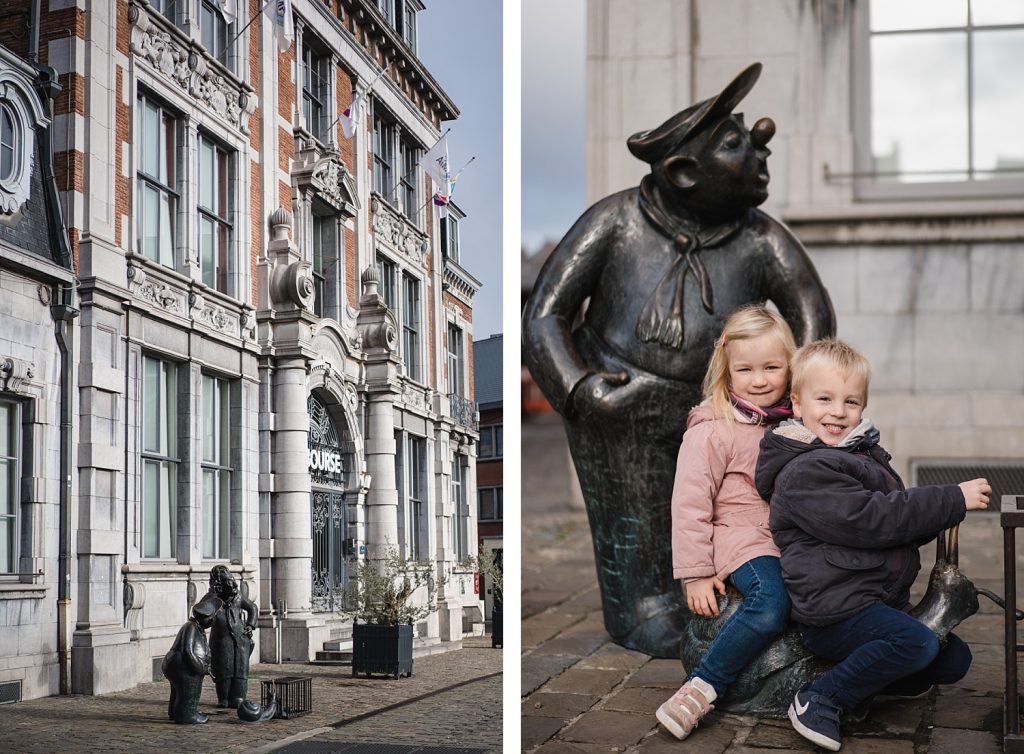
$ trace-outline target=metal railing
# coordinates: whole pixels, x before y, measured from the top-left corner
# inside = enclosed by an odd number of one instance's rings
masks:
[[[449,399],[451,415],[455,423],[473,431],[478,431],[478,423],[479,421],[477,407],[476,403],[456,393],[449,393]]]

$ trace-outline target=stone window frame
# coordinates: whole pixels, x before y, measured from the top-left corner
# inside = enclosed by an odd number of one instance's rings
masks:
[[[237,171],[237,153],[201,128],[198,132],[198,156],[195,201],[197,216],[197,246],[201,280],[205,285],[226,295],[233,295],[232,282],[236,277],[237,254],[233,253],[235,244],[234,219],[237,203],[234,195]],[[204,185],[203,150],[208,144],[213,151],[216,170],[214,193],[223,196],[216,196],[214,200],[219,207],[205,206],[203,202]],[[204,221],[208,221],[214,225],[214,252],[210,260],[214,266],[208,270],[203,257],[202,229]]]
[[[145,87],[139,87],[135,99],[135,120],[133,138],[136,153],[135,168],[135,253],[169,269],[178,270],[180,265],[177,252],[180,235],[179,207],[182,199],[183,161],[180,154],[184,133],[184,119],[182,113]],[[156,256],[151,255],[144,246],[146,219],[144,192],[147,188],[157,192],[157,241]],[[163,167],[174,174],[166,177],[151,174],[143,165],[146,155],[154,147],[148,143],[149,133],[147,120],[150,104],[156,109],[158,129],[156,134],[158,170]],[[168,229],[167,248],[164,247],[162,220],[162,204],[165,200],[168,205],[167,213]],[[166,154],[158,151],[161,144]],[[166,144],[167,139],[173,139],[173,143]]]
[[[37,97],[30,87],[14,69],[0,64],[0,105],[9,115],[11,127],[11,168],[8,175],[0,177],[0,215],[15,215],[29,199],[34,162],[35,138],[35,127],[46,123],[45,115]]]
[[[201,374],[201,388],[199,396],[199,411],[202,430],[200,435],[199,452],[202,497],[201,502],[201,519],[200,552],[204,561],[230,560],[234,542],[238,537],[233,535],[232,526],[233,513],[240,505],[235,472],[239,465],[239,448],[233,437],[239,418],[238,381],[204,370]],[[214,429],[216,449],[216,456],[207,456],[208,419],[207,393],[208,379],[213,381],[215,411],[214,422],[220,424]],[[215,497],[212,521],[208,521],[211,512],[208,506],[207,475],[213,473],[218,479],[214,487]],[[216,531],[215,544],[210,542],[208,527]]]
[[[334,77],[335,59],[328,46],[318,35],[306,28],[305,23],[298,19],[296,34],[302,48],[296,52],[296,64],[298,74],[301,122],[301,127],[314,139],[321,144],[333,144],[335,140],[333,135]],[[313,90],[314,76],[319,84]],[[314,117],[314,104],[316,108]]]
[[[455,321],[448,320],[446,327],[446,355],[448,390],[449,394],[453,394],[466,398],[467,378],[467,372],[465,328]]]
[[[10,512],[5,514],[0,507],[0,527],[8,526],[11,548],[8,564],[0,560],[0,580],[18,579],[19,566],[22,548],[21,535],[22,507],[24,502],[21,494],[26,440],[24,400],[6,393],[0,393],[0,408],[3,414],[10,411],[8,422],[0,422],[0,440],[7,439],[0,444],[0,468],[7,468],[6,476],[9,481],[6,490],[0,487],[0,497],[10,495]]]
[[[451,498],[453,507],[452,526],[452,543],[456,562],[463,563],[470,554],[470,522],[471,518],[468,499],[469,477],[468,473],[469,457],[463,453],[454,452],[452,457],[451,476]]]
[[[478,522],[482,523],[487,522],[499,522],[503,521],[503,486],[499,485],[493,486],[485,486],[477,488],[478,508]],[[492,517],[485,516],[484,511],[484,501],[485,493],[492,493],[492,509],[496,515]]]
[[[180,485],[187,470],[187,457],[183,457],[180,439],[178,409],[184,401],[181,392],[183,379],[181,363],[163,358],[155,353],[143,352],[141,362],[142,372],[140,390],[142,400],[139,420],[140,438],[139,458],[140,464],[140,556],[145,560],[175,561],[178,556],[178,516]],[[149,525],[150,505],[147,499],[147,464],[157,464],[162,482],[166,465],[168,476],[167,489],[161,489],[155,506],[158,517],[158,527],[166,521],[168,549],[163,549],[163,531],[157,531],[157,554],[150,554]],[[147,411],[152,405],[147,384],[149,380],[148,362],[156,362],[160,369],[155,411],[164,419],[167,434],[159,439],[157,449],[147,449]],[[156,430],[162,433],[163,426]]]
[[[459,224],[462,217],[452,211],[452,207],[449,203],[449,210],[439,223],[440,231],[440,242],[443,258],[458,264],[460,263],[460,249]]]
[[[401,323],[402,333],[400,351],[405,377],[417,383],[426,383],[425,362],[423,355],[424,342],[423,331],[426,320],[423,313],[424,300],[423,291],[423,280],[406,269],[400,271],[400,289],[399,293],[400,311],[396,313]],[[415,294],[410,301],[410,292]]]
[[[428,461],[428,447],[427,438],[404,430],[399,432],[400,436],[399,445],[400,451],[395,459],[401,473],[398,478],[399,496],[402,506],[402,520],[404,534],[402,546],[404,550],[402,554],[407,560],[421,562],[429,560],[429,534],[427,526],[429,498]]]
[[[228,59],[233,40],[233,24],[229,23],[224,14],[221,6],[225,2],[234,2],[234,0],[222,0],[218,2],[211,0],[199,0],[199,29],[201,42],[209,55],[226,67],[230,67]]]
[[[1011,197],[1020,195],[1024,190],[1024,177],[994,180],[974,180],[933,182],[889,183],[880,181],[875,173],[871,147],[872,130],[871,55],[870,2],[855,3],[852,11],[851,92],[852,127],[854,138],[854,184],[856,200],[863,201],[930,199],[961,199]],[[962,29],[970,36],[974,27],[953,27],[953,31]],[[1024,24],[1013,24],[1004,28],[1024,28]],[[966,105],[969,111],[973,105],[969,100]],[[971,63],[968,58],[968,77]],[[918,33],[908,29],[907,34]]]

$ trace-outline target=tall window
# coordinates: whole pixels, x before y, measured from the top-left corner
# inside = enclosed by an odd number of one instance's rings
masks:
[[[419,207],[418,203],[417,180],[419,151],[417,147],[402,139],[399,144],[400,154],[400,163],[402,171],[399,183],[399,198],[402,211],[409,219],[415,222]]]
[[[466,497],[467,493],[466,484],[466,468],[467,460],[465,456],[457,454],[453,457],[452,474],[452,498],[455,514],[453,518],[453,540],[456,557],[459,562],[465,561],[469,554],[469,511]]]
[[[503,520],[503,487],[484,487],[478,489],[478,507],[479,521],[483,522]]]
[[[202,501],[202,519],[203,523],[202,552],[204,558],[225,559],[229,557],[230,530],[230,500],[232,473],[231,460],[230,382],[204,374],[202,378]]]
[[[407,0],[395,0],[396,5],[395,14],[395,26],[396,30],[413,52],[417,54],[417,25],[416,18],[417,8],[414,3]]]
[[[409,515],[408,559],[419,561],[427,557],[425,536],[426,442],[424,438],[409,436],[408,473]]]
[[[20,505],[21,471],[20,467],[21,449],[21,429],[20,404],[6,400],[0,400],[0,574],[12,574],[18,572],[18,538],[19,534],[18,517]]]
[[[865,161],[877,184],[918,184],[915,193],[920,193],[922,183],[945,184],[955,193],[1000,190],[1000,181],[1024,178],[1024,146],[1014,125],[1024,121],[1024,90],[1019,83],[1024,76],[1024,4],[973,0],[950,0],[928,3],[902,3],[871,0],[867,25],[867,48],[870,74],[862,69],[860,79],[867,82],[871,93],[861,98],[869,105],[860,129],[867,137]],[[939,186],[927,193],[940,193]]]
[[[464,345],[463,332],[458,326],[449,323],[447,329],[448,352],[447,359],[449,392],[461,396],[465,396],[465,378]]]
[[[226,64],[226,54],[228,42],[228,25],[217,3],[212,0],[202,0],[200,10],[200,27],[202,44],[213,57],[222,63]],[[226,2],[234,2],[234,0],[226,0]]]
[[[379,284],[379,293],[385,304],[393,311],[397,311],[398,298],[397,295],[397,266],[389,260],[381,256],[377,256],[377,261]]]
[[[150,0],[150,5],[156,10],[174,23],[175,17],[175,10],[179,0]]]
[[[139,96],[137,111],[137,235],[138,251],[148,258],[170,267],[174,266],[175,224],[178,196],[176,182],[177,127],[175,117],[161,105],[146,96]]]
[[[230,157],[227,152],[206,137],[201,135],[199,145],[199,248],[202,279],[205,284],[222,292],[228,293],[229,253],[232,227],[229,220],[229,169]]]
[[[374,176],[374,190],[385,199],[389,199],[395,188],[393,175],[395,159],[394,151],[395,131],[395,125],[378,116],[374,116],[373,142]]]
[[[503,425],[481,426],[479,430],[480,435],[478,459],[499,458],[503,456]]]
[[[336,240],[335,242],[337,222],[334,216],[313,214],[312,273],[315,290],[314,312],[320,317],[329,316],[334,308],[333,289],[338,255]]]
[[[8,181],[14,176],[17,166],[18,142],[15,118],[10,106],[5,103],[0,102],[0,181]]]
[[[143,384],[142,399],[143,421],[142,433],[143,499],[142,521],[143,539],[143,556],[153,558],[173,558],[175,554],[176,512],[176,480],[179,461],[177,442],[177,400],[175,367],[172,363],[145,356],[143,360]]]
[[[420,285],[419,280],[403,273],[402,278],[403,297],[402,302],[403,344],[403,357],[406,374],[409,378],[416,380],[422,380],[420,356]]]
[[[329,56],[321,53],[320,46],[312,35],[306,34],[303,38],[302,61],[302,103],[305,126],[314,137],[321,141],[325,141],[327,127],[326,120],[329,91]]]
[[[459,234],[458,221],[449,213],[447,217],[442,220],[440,225],[442,254],[448,259],[456,263],[459,263]]]

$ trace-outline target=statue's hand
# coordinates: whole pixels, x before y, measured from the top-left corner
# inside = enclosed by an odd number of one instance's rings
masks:
[[[624,401],[632,391],[625,391],[621,389],[630,383],[630,375],[624,371],[619,372],[597,372],[586,377],[573,392],[573,407],[576,415],[585,418],[593,415],[608,416],[616,413],[623,408]]]

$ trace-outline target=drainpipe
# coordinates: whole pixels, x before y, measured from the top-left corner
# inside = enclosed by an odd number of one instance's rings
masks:
[[[58,631],[59,690],[62,695],[70,694],[71,555],[72,430],[71,422],[73,351],[72,322],[81,313],[74,305],[74,290],[77,283],[63,283],[55,286],[50,309],[55,323],[55,336],[60,358],[59,494]],[[52,138],[53,104],[61,89],[55,69],[38,64],[40,0],[33,0],[31,7],[29,60],[38,73],[35,84],[45,104],[51,125],[37,131],[43,176],[43,188],[46,195],[46,215],[51,235],[56,241],[57,261],[67,270],[74,272],[72,255],[60,210],[58,189],[53,170]]]

